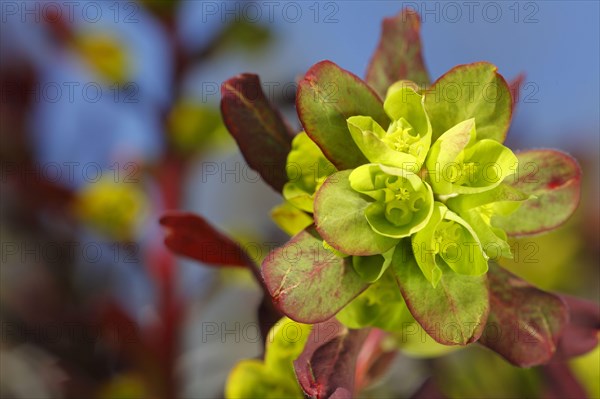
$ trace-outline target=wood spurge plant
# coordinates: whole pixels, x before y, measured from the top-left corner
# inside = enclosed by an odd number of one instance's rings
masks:
[[[575,159],[562,152],[549,149],[515,152],[503,144],[510,126],[518,83],[510,85],[491,63],[481,62],[456,66],[431,84],[421,54],[419,15],[405,11],[383,21],[383,34],[363,80],[330,61],[319,62],[308,70],[297,86],[296,107],[303,131],[293,132],[263,94],[258,77],[249,73],[237,76],[223,83],[221,108],[224,121],[250,166],[260,173],[266,182],[283,195],[283,202],[272,211],[273,220],[291,237],[287,243],[271,252],[258,267],[244,253],[232,263],[250,266],[265,291],[260,322],[269,327],[283,315],[267,339],[265,360],[243,360],[231,373],[225,394],[230,397],[353,397],[375,379],[375,361],[398,351],[423,356],[436,356],[475,343],[488,347],[516,366],[528,367],[592,350],[598,337],[574,351],[562,337],[573,327],[565,298],[538,289],[500,267],[497,260],[514,256],[508,238],[542,233],[558,227],[572,215],[579,201],[581,172]],[[176,251],[206,261],[206,257],[194,251],[192,232],[185,247],[172,238],[170,247]],[[407,337],[406,331],[424,331],[432,339],[419,343]],[[219,235],[220,245],[236,245]],[[317,327],[326,325],[333,327],[333,334]],[[169,223],[177,235],[175,215]]]

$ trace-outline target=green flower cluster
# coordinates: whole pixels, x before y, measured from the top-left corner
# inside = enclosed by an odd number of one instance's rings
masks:
[[[347,126],[353,141],[368,162],[350,170],[337,171],[311,139],[303,132],[295,138],[288,159],[288,176],[290,180],[282,191],[286,200],[298,210],[314,214],[314,221],[325,246],[341,257],[351,256],[354,269],[368,284],[377,281],[389,266],[394,252],[407,246],[399,243],[410,239],[410,253],[431,285],[436,288],[446,268],[458,274],[477,276],[488,272],[488,258],[511,255],[506,234],[493,223],[495,215],[507,215],[531,197],[502,182],[517,171],[518,160],[511,150],[496,140],[478,137],[474,118],[467,119],[453,126],[435,139],[424,96],[412,82],[400,81],[389,88],[383,107],[390,120],[389,126],[382,126],[370,116],[356,115],[347,119]],[[307,221],[296,230],[303,228],[312,221]]]

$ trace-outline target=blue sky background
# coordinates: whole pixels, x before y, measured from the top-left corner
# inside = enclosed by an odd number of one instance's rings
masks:
[[[422,32],[425,60],[433,80],[455,65],[484,60],[497,64],[500,72],[509,80],[522,72],[526,72],[526,88],[522,95],[537,102],[520,102],[513,124],[513,135],[519,134],[519,146],[530,147],[556,146],[571,149],[589,149],[592,145],[597,154],[600,123],[599,1],[524,1],[470,2],[463,2],[345,1],[319,3],[319,17],[315,24],[315,1],[283,3],[272,4],[273,27],[277,33],[276,44],[254,58],[235,56],[222,58],[200,70],[194,80],[197,91],[205,81],[221,81],[242,71],[258,72],[264,81],[286,82],[303,73],[313,64],[323,59],[329,59],[362,77],[379,38],[381,18],[395,14],[405,6],[420,10],[423,19]],[[216,13],[211,4],[191,1],[186,3],[182,12],[183,34],[192,43],[202,42],[212,27],[233,16]],[[271,24],[268,5],[262,4],[260,19],[255,8],[246,8],[245,13],[260,23]],[[325,23],[327,15],[338,22]],[[226,7],[218,1],[219,11]],[[297,18],[299,8],[302,16]]]
[[[250,54],[246,51],[223,52],[188,74],[183,93],[216,104],[221,100],[218,88],[221,82],[241,72],[257,72],[263,81],[282,86],[292,84],[313,64],[327,58],[360,76],[364,75],[369,60],[378,42],[382,18],[396,14],[404,7],[416,9],[422,14],[422,36],[426,63],[433,80],[455,65],[484,60],[498,65],[500,73],[510,80],[521,72],[526,72],[526,85],[514,119],[510,143],[514,148],[545,147],[590,151],[596,156],[600,150],[600,1],[500,1],[484,2],[452,1],[448,2],[426,1],[268,1],[249,6],[242,2],[241,12],[256,23],[268,26],[274,31],[274,42],[263,50]],[[158,154],[162,139],[156,105],[168,103],[173,95],[170,79],[172,61],[165,33],[155,19],[141,8],[130,8],[131,2],[121,2],[119,18],[115,21],[114,2],[83,1],[78,3],[75,22],[80,30],[103,30],[118,36],[127,48],[135,70],[130,79],[139,86],[139,101],[135,104],[114,103],[109,92],[97,104],[81,101],[69,102],[66,95],[58,102],[37,102],[32,123],[37,139],[39,157],[43,161],[79,160],[83,162],[101,159],[108,166],[114,157],[144,159]],[[48,82],[77,81],[83,84],[97,79],[76,56],[52,42],[44,24],[23,13],[26,8],[33,8],[36,2],[12,2],[20,7],[18,13],[9,13],[3,5],[0,41],[3,54],[9,59],[22,54],[36,63],[43,85]],[[182,0],[179,10],[179,32],[189,47],[196,47],[208,42],[227,20],[234,18],[235,2]],[[101,9],[102,17],[92,23],[81,14],[88,2]],[[126,20],[133,9],[134,23]]]

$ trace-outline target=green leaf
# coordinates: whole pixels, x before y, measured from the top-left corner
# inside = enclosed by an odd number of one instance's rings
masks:
[[[287,202],[281,203],[283,204],[278,205],[271,210],[271,217],[276,224],[286,233],[291,236],[296,235],[307,227],[313,224],[313,218],[308,215],[296,207]]]
[[[492,263],[488,275],[490,283],[490,300],[491,308],[483,336],[480,343],[497,352],[514,365],[521,367],[531,367],[545,363],[550,360],[555,353],[560,335],[568,320],[568,314],[566,304],[557,296],[538,289],[498,266]]]
[[[497,73],[497,67],[489,63],[483,62],[469,64],[457,66],[438,79],[425,93],[425,106],[432,124],[434,141],[449,129],[461,122],[471,118],[475,119],[477,125],[478,139],[490,139],[503,143],[509,127],[512,115],[512,97],[508,85],[502,76]]]
[[[429,79],[422,55],[420,33],[420,20],[418,14],[406,9],[394,17],[384,19],[382,26],[382,34],[377,48],[369,64],[366,75],[366,80],[383,97],[390,86],[398,80],[405,79],[413,81],[422,86],[429,85]]]
[[[448,345],[464,345],[474,342],[481,336],[489,310],[488,295],[486,276],[471,276],[458,274],[441,264],[442,276],[436,288],[432,287],[431,283],[423,274],[416,262],[409,243],[406,239],[403,245],[398,246],[392,262],[392,267],[397,277],[397,281],[407,305],[413,316],[431,337],[441,344]]]
[[[243,155],[249,166],[258,172],[264,180],[280,193],[287,180],[285,168],[287,156],[291,148],[292,133],[281,116],[268,101],[262,89],[258,76],[253,74],[241,74],[224,82],[221,89],[221,110],[224,122],[227,128],[236,141]]]
[[[289,242],[271,252],[263,262],[262,271],[265,283],[276,307],[291,319],[304,323],[316,323],[329,319],[334,315],[345,305],[365,289],[366,285],[352,267],[350,258],[340,258],[324,248],[322,240],[317,234],[314,228],[310,227],[292,238]]]
[[[397,244],[398,239],[383,236],[377,233],[372,229],[365,216],[365,210],[371,203],[370,199],[351,188],[349,178],[351,171],[338,172],[329,177],[317,193],[315,200],[315,211],[314,216],[317,229],[326,242],[340,252],[351,255],[363,256],[382,254]]]
[[[349,169],[368,162],[352,139],[346,121],[349,117],[358,115],[369,116],[382,126],[387,128],[389,120],[385,113],[380,99],[365,82],[356,76],[329,61],[323,61],[311,67],[299,84],[297,93],[296,106],[298,115],[307,134],[321,149],[326,157],[340,170]]]
[[[525,202],[513,213],[506,216],[498,215],[492,218],[492,224],[506,231],[508,235],[516,236],[533,235],[554,229],[566,221],[574,212],[578,205],[580,196],[581,172],[576,160],[561,151],[541,149],[522,152],[517,154],[519,162],[518,171],[512,176],[507,178],[504,182],[519,190],[536,197]]]

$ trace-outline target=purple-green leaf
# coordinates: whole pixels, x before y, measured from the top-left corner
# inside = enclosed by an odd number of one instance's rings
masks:
[[[543,387],[539,396],[548,399],[579,398],[585,398],[589,397],[581,383],[566,362],[552,362],[540,368],[543,379],[546,383]]]
[[[366,81],[378,92],[381,97],[385,96],[388,88],[398,80],[411,80],[423,88],[429,84],[429,77],[424,63],[421,46],[420,30],[421,22],[418,14],[405,8],[397,16],[383,19],[381,37],[377,48],[369,64],[366,75]]]
[[[370,116],[386,129],[390,122],[384,111],[382,101],[372,89],[358,77],[329,61],[322,61],[310,68],[299,84],[296,101],[297,112],[304,128],[309,137],[320,147],[324,155],[340,170],[353,168],[368,162],[353,140],[346,121],[349,117],[358,115]]]
[[[594,349],[599,344],[600,324],[600,306],[595,302],[565,295],[561,295],[562,300],[566,303],[569,309],[569,321],[560,339],[558,349],[556,355],[562,358],[568,358],[582,355]]]
[[[350,257],[342,258],[337,256],[323,247],[323,242],[313,227],[309,227],[295,236],[283,246],[272,251],[263,262],[262,269],[265,283],[276,307],[291,319],[299,322],[312,324],[324,321],[332,317],[344,306],[364,290],[367,286],[356,272],[352,266]]]
[[[526,201],[514,212],[506,216],[495,216],[492,220],[493,225],[502,229],[508,234],[514,236],[535,235],[556,228],[566,221],[573,213],[578,206],[580,195],[581,171],[576,160],[567,154],[554,150],[543,149],[521,152],[516,154],[519,161],[518,170],[514,175],[507,178],[504,182],[523,192],[538,197]]]
[[[568,320],[568,313],[566,304],[558,296],[540,290],[491,262],[488,274],[490,290],[490,312],[484,333],[480,339],[480,343],[498,353],[511,363],[520,367],[530,367],[546,363],[550,360],[555,353],[560,336]]]
[[[502,76],[497,73],[497,67],[487,62],[478,62],[470,64],[456,66],[437,80],[425,93],[425,107],[430,118],[433,130],[432,142],[448,130],[459,123],[471,118],[475,119],[477,134],[477,139],[492,139],[502,143],[508,130],[512,116],[512,107],[513,101],[509,86]]]
[[[474,342],[481,336],[489,310],[488,289],[485,275],[479,276],[462,275],[454,272],[449,267],[442,265],[442,276],[435,289],[423,274],[416,262],[408,243],[404,242],[398,247],[394,255],[392,266],[397,278],[397,281],[407,306],[414,317],[428,334],[439,343],[446,345],[464,345]]]
[[[303,351],[294,363],[297,379],[302,389],[308,397],[318,399],[332,398],[340,399],[344,398],[349,399],[354,397],[355,370],[358,355],[371,329],[350,330],[336,320],[331,320],[314,326]]]
[[[288,179],[285,168],[288,153],[291,149],[291,142],[293,134],[279,113],[269,102],[262,90],[258,76],[253,74],[242,74],[223,82],[221,89],[221,110],[224,122],[227,128],[236,141],[243,155],[249,166],[258,172],[264,180],[280,193]]]

